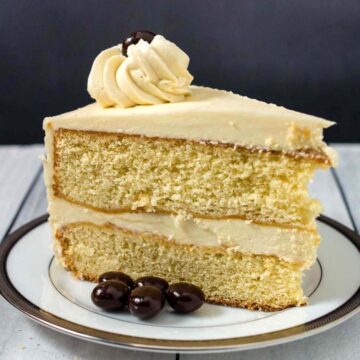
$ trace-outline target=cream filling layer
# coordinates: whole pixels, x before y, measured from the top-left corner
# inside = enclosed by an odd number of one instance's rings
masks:
[[[57,116],[45,118],[44,123],[45,130],[62,128],[89,131],[110,132],[141,135],[151,137],[171,138],[234,144],[236,146],[242,146],[272,150],[293,151],[308,149],[323,150],[335,162],[333,151],[322,141],[324,129],[335,123],[323,119],[289,110],[285,108],[255,100],[226,91],[203,87],[190,86],[192,95],[180,102],[174,103],[159,104],[150,106],[145,105],[126,108],[111,107],[105,109],[98,104],[92,104],[71,112]]]
[[[302,263],[304,267],[308,267],[316,260],[316,252],[320,239],[316,232],[284,228],[274,226],[260,225],[247,221],[234,219],[220,220],[214,220],[198,218],[186,218],[179,216],[142,213],[132,213],[110,214],[96,211],[72,204],[64,200],[53,198],[49,203],[50,221],[55,231],[64,225],[79,222],[90,222],[98,225],[102,225],[107,223],[136,232],[146,232],[158,235],[180,244],[189,244],[201,246],[223,246],[229,251],[235,251],[247,254],[253,254],[274,255],[286,261]]]

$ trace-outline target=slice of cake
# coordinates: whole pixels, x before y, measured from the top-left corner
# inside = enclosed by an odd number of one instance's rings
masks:
[[[303,271],[314,263],[320,240],[315,221],[321,209],[320,203],[309,196],[307,187],[316,170],[334,165],[334,154],[322,140],[323,129],[332,126],[331,122],[221,90],[190,85],[192,78],[187,69],[189,60],[186,54],[162,36],[144,37],[140,32],[124,45],[104,50],[95,60],[89,77],[88,90],[96,102],[80,109],[44,120],[46,155],[44,164],[49,206],[50,222],[54,234],[56,258],[78,278],[94,281],[105,271],[123,271],[135,278],[146,275],[161,276],[170,282],[187,281],[202,287],[208,302],[251,309],[276,310],[307,303],[301,285]]]

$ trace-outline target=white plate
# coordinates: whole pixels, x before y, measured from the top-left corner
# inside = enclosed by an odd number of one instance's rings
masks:
[[[50,228],[44,216],[24,226],[4,240],[0,249],[0,291],[9,302],[31,318],[42,324],[59,331],[88,340],[115,346],[140,349],[149,351],[188,352],[208,352],[241,350],[272,345],[302,338],[327,329],[347,319],[359,311],[360,297],[360,255],[359,251],[360,239],[356,234],[344,226],[323,216],[318,223],[322,239],[317,262],[305,275],[304,284],[305,292],[310,298],[310,305],[272,313],[246,310],[206,304],[198,311],[187,316],[175,314],[167,307],[155,318],[145,321],[139,320],[127,313],[109,313],[101,311],[92,304],[90,297],[94,284],[88,282],[76,280],[53,259]]]

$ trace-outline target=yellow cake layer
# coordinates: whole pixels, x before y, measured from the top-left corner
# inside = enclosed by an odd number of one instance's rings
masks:
[[[151,138],[110,133],[102,133],[60,129],[54,132],[54,177],[52,186],[55,196],[92,208],[108,212],[139,211],[177,214],[182,213],[211,218],[238,217],[265,223],[273,223],[304,226],[311,225],[321,209],[318,201],[310,198],[306,188],[316,169],[326,165],[310,157],[296,157],[277,152],[251,151],[243,148],[181,140]]]
[[[306,301],[301,288],[302,271],[298,264],[283,261],[274,256],[256,255],[246,255],[239,253],[229,252],[220,247],[209,247],[179,244],[171,242],[164,238],[148,233],[137,233],[110,225],[100,226],[85,222],[66,225],[56,231],[55,238],[55,250],[57,257],[75,276],[93,281],[97,280],[100,274],[107,271],[123,271],[135,278],[146,275],[160,276],[171,282],[185,281],[193,283],[201,287],[205,294],[208,302],[251,309],[278,310],[293,306],[304,305]]]

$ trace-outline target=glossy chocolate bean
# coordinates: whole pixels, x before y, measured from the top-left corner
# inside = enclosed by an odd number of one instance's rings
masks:
[[[134,283],[131,277],[126,274],[122,272],[110,271],[112,272],[107,272],[102,274],[99,278],[99,282],[104,282],[110,280],[116,280],[125,283],[131,290],[134,286]]]
[[[192,312],[200,308],[203,304],[205,300],[204,294],[200,288],[192,284],[188,283],[177,283],[170,285],[166,298],[171,307],[177,312],[183,314]]]
[[[159,277],[151,276],[143,276],[145,277],[138,278],[134,283],[134,287],[140,287],[149,285],[152,286],[156,287],[165,294],[168,290],[169,286],[168,282],[164,279]]]
[[[105,310],[109,310],[114,311],[123,309],[127,303],[130,292],[130,290],[128,286],[122,282],[114,280],[108,280],[98,284],[93,290],[91,296],[93,303],[97,306]]]
[[[145,30],[140,30],[142,31],[137,31],[132,33],[129,37],[124,40],[122,44],[122,54],[127,57],[127,50],[130,45],[137,44],[140,40],[141,39],[148,42],[148,43],[152,43],[151,42],[155,36],[155,33]]]
[[[132,314],[137,317],[143,319],[147,319],[152,317],[156,315],[162,308],[164,304],[164,299],[163,294],[157,287],[146,285],[147,286],[138,287],[131,291],[128,304],[129,309]]]

